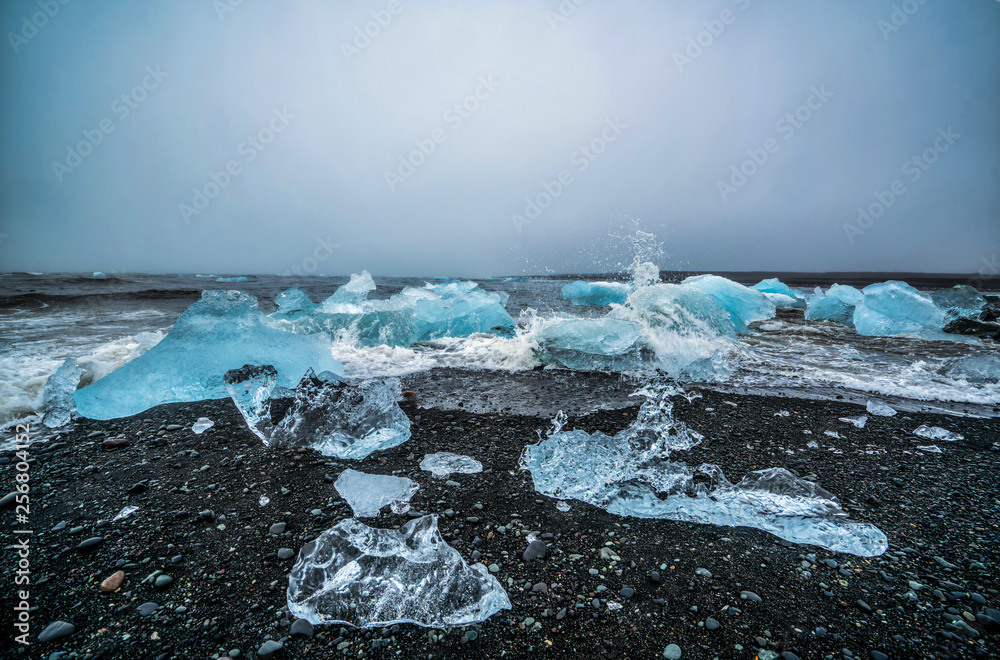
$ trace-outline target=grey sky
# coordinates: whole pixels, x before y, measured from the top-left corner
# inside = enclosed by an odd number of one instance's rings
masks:
[[[8,0],[0,7],[3,152],[0,192],[0,270],[278,273],[305,266],[325,241],[338,244],[313,272],[475,276],[607,269],[626,257],[618,238],[634,217],[665,244],[663,267],[729,270],[892,270],[973,272],[1000,250],[1000,1],[968,0],[799,2],[772,0],[641,2],[530,0],[506,3],[384,0],[362,2],[194,0],[150,1]],[[861,207],[888,206],[883,215],[847,231]],[[214,199],[199,200],[194,188],[210,194],[230,161],[233,173]],[[66,151],[87,138],[102,141],[78,161]],[[543,203],[554,198],[529,224],[527,197]],[[936,162],[904,163],[925,150]],[[355,37],[368,24],[370,43]],[[418,165],[400,169],[400,156]],[[732,167],[752,173],[743,182]]]

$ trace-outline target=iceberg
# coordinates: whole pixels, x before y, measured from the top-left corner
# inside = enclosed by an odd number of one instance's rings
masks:
[[[192,425],[192,431],[196,434],[200,435],[206,430],[214,426],[214,422],[208,418],[201,417]]]
[[[92,277],[95,278],[105,278],[108,276],[104,273],[99,271],[93,273]]]
[[[952,442],[963,440],[965,436],[939,427],[930,427],[926,425],[921,425],[913,431],[913,434],[919,437],[932,440],[940,440]]]
[[[771,278],[763,280],[751,288],[763,293],[779,308],[798,308],[806,306],[806,297],[800,292],[786,285],[776,278]]]
[[[350,469],[346,469],[334,483],[335,489],[350,506],[355,517],[377,517],[384,506],[389,505],[395,514],[405,514],[409,509],[408,502],[419,489],[419,485],[408,478],[383,475],[372,475]]]
[[[976,384],[1000,383],[1000,356],[988,354],[963,357],[955,359],[949,362],[943,370],[943,374],[950,378],[961,380]]]
[[[882,336],[924,332],[928,331],[940,332],[945,324],[945,314],[933,301],[930,295],[923,293],[903,282],[897,281],[888,281],[867,286],[861,291],[864,295],[862,300],[855,308],[853,317],[854,327],[859,334],[869,336]]]
[[[277,370],[279,386],[292,388],[305,371],[313,368],[343,374],[342,366],[332,358],[332,343],[329,337],[301,335],[270,327],[252,295],[233,290],[229,291],[203,291],[201,299],[184,312],[164,339],[139,357],[74,394],[79,414],[94,419],[109,419],[133,415],[160,404],[223,398],[228,395],[222,379],[226,372],[246,364],[271,364]]]
[[[875,400],[868,400],[866,406],[866,410],[871,414],[878,416],[891,417],[896,415],[897,411],[883,402]]]
[[[539,332],[536,356],[544,364],[558,364],[573,370],[602,370],[621,371],[638,368],[653,359],[653,354],[643,339],[642,326],[636,322],[611,318],[579,318],[559,320],[545,327]]]
[[[272,319],[292,320],[309,313],[319,306],[311,300],[306,292],[300,288],[291,288],[278,294],[275,299],[276,311],[269,315]]]
[[[515,323],[505,308],[509,295],[505,292],[481,290],[475,282],[449,282],[435,285],[428,284],[422,289],[407,287],[400,295],[413,300],[413,341],[421,341],[439,339],[443,337],[463,337],[478,333],[486,333],[508,336],[514,335]]]
[[[747,323],[774,318],[776,311],[775,305],[761,292],[716,275],[701,275],[686,278],[681,284],[698,290],[712,298],[717,306],[728,313],[738,333],[748,333]]]
[[[421,470],[430,471],[435,478],[444,479],[453,473],[466,474],[481,473],[483,468],[482,463],[470,457],[447,452],[438,453],[425,455],[419,466]]]
[[[829,321],[853,327],[853,319],[855,308],[863,299],[864,295],[857,288],[845,285],[833,284],[824,295],[820,287],[816,287],[814,294],[807,298],[807,307],[804,319],[812,321]]]
[[[664,398],[672,392],[668,390],[645,392],[648,398],[634,424],[612,437],[601,432],[563,431],[558,417],[551,435],[537,444],[525,447],[520,466],[531,472],[536,492],[561,500],[576,499],[604,509],[617,515],[666,519],[727,526],[745,526],[760,529],[791,542],[810,544],[861,556],[878,556],[889,547],[885,535],[872,525],[849,522],[836,497],[814,483],[797,478],[782,467],[750,472],[737,485],[729,482],[718,466],[704,464],[695,469],[669,459],[671,452],[682,451],[695,445],[700,438],[672,417],[672,407]]]
[[[978,320],[987,303],[986,299],[973,287],[966,285],[957,285],[949,289],[936,291],[931,294],[932,300],[937,307],[945,312],[949,321],[959,318]]]
[[[315,624],[344,624],[365,628],[377,628],[406,623],[438,628],[467,625],[483,621],[502,609],[511,609],[511,603],[503,588],[481,563],[470,567],[455,549],[448,545],[440,535],[436,516],[428,515],[411,521],[398,530],[370,528],[355,519],[344,520],[302,548],[289,577],[287,603],[290,614]]]
[[[43,425],[51,429],[60,428],[69,424],[77,410],[73,395],[77,390],[83,371],[76,359],[71,357],[65,360],[51,376],[46,381],[43,394],[43,408],[44,412],[42,420]]]
[[[244,283],[249,281],[247,277],[243,276],[239,276],[237,277],[220,277],[216,279],[216,282],[221,283]]]
[[[607,306],[613,304],[624,304],[629,294],[631,288],[628,284],[612,282],[588,282],[580,280],[562,286],[562,297],[576,305],[599,306]]]
[[[352,274],[349,282],[339,287],[322,305],[325,310],[336,311],[343,306],[352,306],[359,307],[368,301],[368,294],[377,288],[369,271],[364,271],[360,274]]]
[[[226,373],[223,379],[225,387],[237,408],[247,423],[249,429],[263,441],[265,445],[269,444],[272,427],[270,407],[271,394],[276,385],[278,376],[276,368],[270,365],[245,365],[241,368],[232,370]]]
[[[324,455],[344,459],[360,460],[374,452],[397,446],[408,440],[411,434],[409,419],[397,403],[398,380],[371,380],[352,382],[340,382],[334,374],[316,376],[310,369],[295,390],[295,399],[284,417],[271,433],[270,444],[277,447],[310,447]]]

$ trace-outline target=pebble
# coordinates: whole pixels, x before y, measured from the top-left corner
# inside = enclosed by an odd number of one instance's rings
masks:
[[[121,586],[125,577],[124,571],[119,570],[101,582],[100,587],[101,591],[105,593],[113,592]]]
[[[650,574],[650,580],[655,583],[659,583],[660,579],[660,573],[657,571],[652,571]]]
[[[710,631],[714,631],[721,627],[721,625],[716,619],[712,618],[708,618],[705,622],[705,628]]]
[[[889,660],[889,656],[881,652],[874,650],[873,649],[870,653],[872,660]]]
[[[662,656],[668,660],[679,660],[682,656],[682,651],[680,647],[675,644],[670,644],[666,646]]]
[[[139,606],[138,612],[141,616],[145,617],[150,615],[159,609],[159,605],[154,602],[147,602]]]
[[[105,447],[113,448],[126,447],[129,445],[129,441],[124,438],[111,438],[103,441],[102,444]]]
[[[268,640],[257,650],[257,655],[262,658],[268,658],[284,648],[282,643],[274,640]]]
[[[710,579],[713,577],[712,573],[707,569],[698,567],[695,571],[696,574]]]
[[[74,625],[63,621],[57,620],[46,627],[38,636],[37,641],[42,643],[58,639],[69,635],[76,631]]]
[[[16,497],[18,493],[16,492],[12,492],[3,496],[3,498],[0,498],[0,509],[12,508],[15,504]]]
[[[89,552],[94,550],[103,543],[104,539],[101,537],[92,537],[83,541],[77,546],[77,550],[81,552]]]
[[[286,560],[292,558],[295,554],[294,550],[287,548],[282,548],[278,550],[277,556],[279,560]]]
[[[291,626],[289,631],[290,635],[301,635],[312,638],[315,630],[313,626],[307,619],[297,619]]]
[[[624,598],[630,598],[635,594],[634,589],[626,586],[620,590],[619,595]]]
[[[863,600],[860,599],[856,601],[857,607],[866,614],[872,614],[872,608]]]
[[[546,556],[547,546],[543,541],[535,540],[530,542],[522,557],[525,562],[531,561],[535,559],[541,559]]]
[[[163,589],[169,586],[174,580],[173,576],[165,575],[156,576],[153,587],[159,589]]]
[[[740,595],[742,600],[749,600],[756,603],[762,603],[762,598],[754,592],[748,591],[741,591]]]
[[[283,522],[272,525],[269,529],[268,534],[273,535],[279,535],[285,532],[286,528],[286,523]]]

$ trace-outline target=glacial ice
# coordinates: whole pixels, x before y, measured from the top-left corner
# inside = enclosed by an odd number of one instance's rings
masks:
[[[856,417],[845,417],[839,418],[839,421],[852,424],[857,428],[862,429],[865,427],[868,417],[863,415]]]
[[[228,371],[223,378],[225,387],[231,398],[247,423],[250,430],[262,440],[265,445],[269,444],[272,427],[270,407],[271,395],[276,385],[278,376],[276,369],[270,365],[245,365],[241,368]]]
[[[716,275],[701,275],[689,277],[682,282],[682,286],[693,287],[712,298],[717,305],[729,314],[738,333],[748,332],[747,326],[750,322],[774,318],[776,311],[775,305],[761,292]]]
[[[421,470],[430,471],[435,478],[446,479],[451,473],[469,474],[482,472],[483,467],[482,463],[468,456],[460,455],[448,452],[437,453],[425,455],[419,466]]]
[[[76,358],[71,357],[65,360],[46,381],[43,393],[43,425],[51,429],[64,427],[69,424],[77,410],[73,396],[77,389],[83,370],[78,364]]]
[[[221,283],[244,283],[249,281],[247,277],[243,276],[239,276],[237,277],[220,277],[216,279],[216,282]]]
[[[407,478],[384,475],[372,475],[350,469],[346,469],[338,478],[334,484],[335,489],[350,506],[355,517],[377,517],[384,506],[389,505],[396,514],[405,514],[409,509],[408,502],[419,489],[419,484]]]
[[[395,447],[410,438],[410,421],[397,403],[398,379],[340,382],[333,378],[324,379],[309,371],[295,390],[295,399],[284,417],[271,434],[270,445],[278,447],[311,447],[324,455],[345,459],[363,459],[373,452]]]
[[[769,278],[762,281],[752,287],[752,288],[765,294],[777,307],[781,308],[806,307],[806,297],[800,292],[786,285],[776,278]]]
[[[937,445],[929,445],[927,446],[917,446],[916,449],[929,453],[944,453]]]
[[[943,370],[943,374],[950,378],[963,380],[975,384],[1000,383],[1000,357],[990,354],[982,354],[963,357],[951,360]]]
[[[851,523],[835,497],[815,484],[798,478],[782,468],[754,471],[735,485],[728,481],[718,466],[704,464],[695,469],[669,459],[671,452],[687,449],[698,441],[683,423],[674,420],[664,392],[646,391],[647,400],[634,424],[612,437],[600,432],[562,431],[559,419],[552,433],[538,444],[526,446],[520,465],[531,472],[536,491],[557,499],[578,499],[618,515],[667,519],[728,526],[746,526],[761,529],[788,541],[822,546],[832,550],[864,556],[881,555],[888,547],[886,536],[871,524]]]
[[[854,327],[859,334],[869,336],[882,336],[926,332],[924,331],[940,332],[945,324],[945,313],[935,304],[930,295],[923,293],[902,281],[890,281],[869,285],[862,290],[863,299],[855,308],[853,317]]]
[[[919,437],[932,440],[940,440],[952,442],[963,440],[965,436],[939,427],[930,427],[926,425],[921,425],[913,431],[913,434]]]
[[[896,415],[897,411],[883,402],[876,400],[868,400],[866,406],[866,410],[871,414],[878,416],[891,417]]]
[[[935,291],[930,295],[936,306],[945,312],[949,321],[958,318],[963,318],[977,320],[987,303],[986,299],[973,287],[966,285],[957,285],[949,289]]]
[[[147,352],[108,375],[75,393],[74,397],[81,415],[95,419],[108,419],[133,415],[163,403],[223,398],[228,395],[222,379],[226,372],[246,364],[271,364],[277,369],[279,387],[293,387],[302,374],[311,368],[343,374],[342,366],[331,357],[332,343],[328,337],[317,335],[301,335],[283,331],[265,324],[266,317],[258,310],[256,298],[244,292],[215,290],[202,292],[202,298],[183,313],[165,338]]]
[[[571,301],[574,305],[605,306],[613,304],[624,304],[630,292],[630,286],[624,283],[612,282],[588,282],[580,280],[562,286],[562,298]]]
[[[538,339],[538,359],[544,363],[556,363],[574,370],[604,370],[621,371],[638,368],[645,362],[652,359],[653,355],[643,339],[642,326],[636,322],[604,317],[606,318],[581,318],[560,320],[545,327],[540,331]]]
[[[466,625],[483,621],[502,609],[511,609],[509,598],[499,583],[480,562],[470,567],[455,549],[448,545],[440,535],[436,516],[428,515],[411,521],[398,530],[370,528],[355,519],[344,520],[303,547],[289,577],[287,600],[289,612],[314,624],[345,624],[366,628],[384,627],[399,623],[408,623],[437,628]]]
[[[413,299],[413,341],[420,341],[438,339],[445,337],[462,337],[477,333],[488,333],[509,336],[514,333],[515,323],[505,308],[509,296],[506,292],[481,290],[475,282],[464,282],[452,281],[444,284],[428,285],[421,289],[409,287],[403,290],[401,296]]]
[[[104,273],[99,271],[97,271],[93,273],[92,277],[97,278],[105,278],[108,276]]]
[[[214,422],[208,418],[201,417],[192,425],[192,431],[196,434],[202,434],[206,430],[214,426]]]
[[[335,311],[342,306],[360,306],[368,301],[368,294],[377,288],[372,277],[366,270],[359,274],[352,274],[349,282],[341,286],[328,298],[322,304],[324,310]]]
[[[270,316],[271,318],[293,320],[316,309],[319,306],[311,300],[306,292],[300,288],[291,288],[280,293],[276,296],[275,301],[277,308]]]
[[[812,321],[829,321],[853,327],[853,319],[855,308],[863,299],[864,294],[854,287],[845,285],[833,284],[825,294],[820,287],[816,287],[814,294],[807,298],[807,307],[804,319]]]

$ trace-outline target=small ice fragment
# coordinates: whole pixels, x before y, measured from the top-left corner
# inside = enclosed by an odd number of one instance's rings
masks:
[[[355,519],[344,520],[303,547],[289,577],[287,603],[290,614],[315,624],[346,624],[367,628],[384,627],[399,623],[413,623],[425,627],[444,628],[481,622],[502,609],[512,609],[506,592],[481,562],[471,566],[440,536],[436,516],[429,515],[411,521],[398,530],[370,528]]]
[[[722,402],[733,407],[738,407],[738,404],[734,402],[728,401],[726,401]]]
[[[420,464],[420,469],[431,472],[434,477],[443,479],[453,473],[464,474],[469,474],[482,472],[482,463],[470,457],[447,452],[438,453],[425,455]]]
[[[818,449],[819,447],[818,443],[813,440],[807,443],[807,447],[811,449]]]
[[[419,490],[419,485],[408,478],[380,475],[371,475],[347,468],[340,476],[334,485],[339,494],[346,500],[353,510],[355,517],[376,517],[383,506],[399,503],[405,503]],[[400,509],[396,506],[394,512]]]
[[[927,446],[917,446],[917,449],[925,452],[932,453],[944,453],[941,449],[935,445],[931,445]]]
[[[879,416],[891,417],[897,414],[898,412],[883,402],[875,400],[869,400],[867,403],[866,408],[869,413]]]
[[[139,510],[139,506],[127,506],[122,509],[111,521],[114,522],[128,517],[138,510]]]
[[[824,430],[824,435],[834,438],[840,439],[839,438],[841,437],[837,431],[826,430],[825,432]]]
[[[789,417],[791,413],[785,410],[782,410],[774,414],[774,416],[783,417]]]
[[[559,501],[556,505],[557,510],[561,512],[567,512],[571,510],[571,505],[564,501]]]
[[[807,430],[803,430],[803,433],[808,435],[812,435],[814,433],[810,430],[806,429]]]
[[[43,394],[43,406],[44,412],[43,423],[46,427],[54,429],[66,426],[76,414],[77,408],[73,395],[76,390],[83,372],[76,359],[71,357],[65,360],[53,374],[46,381]]]
[[[706,407],[705,410],[707,412],[714,412],[716,408],[712,407]]]
[[[270,502],[270,498],[266,495],[261,495],[259,501],[259,505],[262,507],[267,506]]]
[[[270,365],[245,365],[239,369],[235,369],[226,373],[223,379],[225,387],[236,406],[246,421],[250,430],[262,440],[265,445],[269,444],[272,427],[270,409],[271,396],[277,382],[278,376],[276,369]]]
[[[614,611],[622,609],[623,605],[620,603],[612,601],[607,602],[607,607],[609,611]]]
[[[202,434],[206,430],[214,426],[214,422],[209,419],[204,417],[200,417],[197,421],[192,427],[192,431],[196,434]]]
[[[952,442],[960,440],[964,440],[964,436],[947,430],[940,427],[930,427],[923,425],[914,430],[913,434],[926,439],[935,440],[940,440]]]
[[[857,417],[847,417],[839,418],[839,421],[852,424],[859,429],[864,428],[868,418],[867,416],[859,416]]]
[[[394,514],[399,515],[404,515],[410,511],[410,505],[408,502],[398,501],[394,501],[389,504],[390,509]]]

